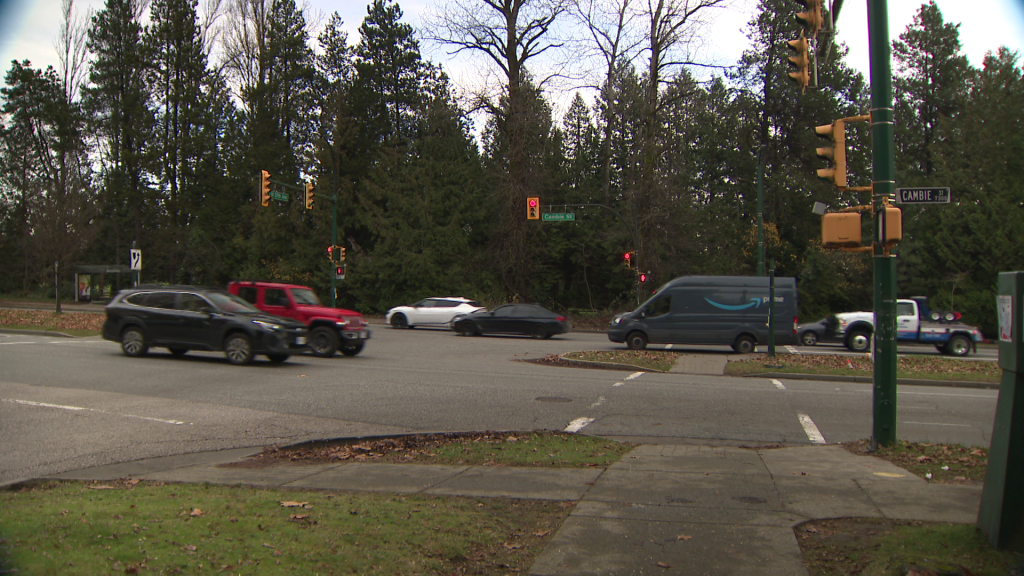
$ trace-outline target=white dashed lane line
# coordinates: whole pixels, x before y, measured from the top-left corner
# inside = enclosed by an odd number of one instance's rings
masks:
[[[813,443],[820,444],[826,444],[826,441],[811,418],[807,415],[802,413],[798,415],[799,419],[809,440]]]
[[[780,390],[786,390],[786,388],[784,384],[780,381],[776,379],[771,379],[771,382]]]
[[[21,405],[45,408],[58,409],[72,411],[83,411],[92,412],[100,414],[108,414],[128,418],[137,419],[173,425],[184,425],[185,423],[181,421],[155,418],[128,414],[120,414],[91,408],[62,405],[31,401],[23,400],[0,398],[0,401]]]
[[[577,432],[595,420],[594,418],[586,417],[580,417],[570,422],[564,431],[569,433],[573,433]],[[612,387],[619,387],[623,386],[628,382],[637,379],[645,373],[643,372],[635,372],[626,377],[621,381],[614,383]],[[606,396],[599,396],[597,400],[587,408],[592,410],[603,405],[606,401]]]

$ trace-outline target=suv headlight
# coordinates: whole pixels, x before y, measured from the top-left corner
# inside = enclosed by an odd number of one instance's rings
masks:
[[[259,327],[265,330],[272,331],[279,331],[282,327],[278,324],[270,322],[263,321],[257,320],[253,320],[253,323]]]

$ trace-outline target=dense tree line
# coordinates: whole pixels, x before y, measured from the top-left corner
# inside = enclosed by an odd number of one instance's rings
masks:
[[[4,77],[0,137],[0,292],[52,292],[54,261],[63,287],[77,264],[125,264],[130,246],[144,250],[145,281],[221,285],[237,277],[311,284],[326,296],[332,268],[326,257],[334,213],[349,272],[337,291],[339,304],[372,313],[428,295],[462,294],[490,303],[530,299],[560,310],[624,309],[668,279],[686,274],[758,274],[758,174],[762,181],[764,264],[774,263],[778,275],[798,277],[803,319],[871,306],[871,256],[823,250],[814,201],[836,209],[868,202],[814,177],[822,161],[813,127],[868,111],[869,87],[844,61],[846,50],[823,32],[817,42],[817,84],[804,94],[787,82],[787,41],[800,35],[789,0],[762,0],[747,28],[750,44],[737,64],[718,74],[692,59],[704,13],[721,8],[721,0],[504,0],[451,0],[438,6],[422,31],[411,28],[395,0],[373,0],[354,40],[335,13],[316,31],[293,0],[227,0],[200,8],[196,0],[110,0],[88,20],[77,19],[66,0],[60,67],[41,70],[15,60]],[[946,23],[932,1],[894,43],[898,186],[952,186],[954,205],[904,209],[905,240],[899,247],[899,295],[928,295],[993,333],[996,273],[1024,267],[1019,240],[1024,227],[1023,82],[1019,55],[999,47],[975,70],[961,53],[957,25]],[[592,54],[595,67],[560,119],[555,116],[551,64],[568,55]],[[437,42],[468,57],[492,83],[461,94],[441,66],[423,58],[421,41]],[[310,212],[297,200],[259,205],[257,187],[260,169],[284,183],[316,182],[317,201]],[[863,124],[851,126],[847,138],[851,187],[870,184],[870,134]],[[575,211],[574,222],[548,223],[525,220],[525,198],[534,196],[555,212]],[[625,251],[653,278],[638,290],[635,273],[621,265]],[[478,135],[471,129],[474,112],[486,118]]]

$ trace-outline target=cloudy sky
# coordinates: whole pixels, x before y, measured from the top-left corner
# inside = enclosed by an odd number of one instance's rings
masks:
[[[1024,56],[1024,0],[936,0],[946,22],[960,23],[960,37],[964,52],[974,66],[980,67],[986,52],[1006,46]],[[0,62],[5,73],[11,60],[29,59],[37,69],[56,64],[54,43],[61,20],[61,0],[0,0]],[[756,0],[732,0],[730,8],[716,11],[713,29],[703,55],[710,62],[722,65],[733,65],[747,45],[743,30],[756,4]],[[844,0],[838,24],[839,39],[850,48],[848,63],[868,76],[867,0]],[[315,12],[324,15],[337,11],[344,20],[352,41],[359,36],[356,31],[366,13],[366,0],[305,0]],[[888,0],[890,40],[898,38],[922,4],[922,0]],[[417,27],[423,14],[433,5],[444,0],[399,0],[399,4],[405,14],[405,21]],[[80,11],[103,8],[103,0],[75,0],[75,8]],[[444,51],[424,47],[428,58],[436,62],[445,62]],[[452,74],[458,82],[460,74],[454,70]],[[794,2],[794,13],[799,5]]]

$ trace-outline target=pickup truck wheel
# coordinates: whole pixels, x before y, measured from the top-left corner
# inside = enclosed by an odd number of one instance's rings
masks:
[[[340,349],[343,355],[348,356],[354,356],[360,353],[364,346],[365,345],[361,342],[352,344],[343,343]]]
[[[283,363],[289,358],[289,354],[267,354],[266,356],[269,361],[276,364]]]
[[[943,352],[948,355],[961,357],[966,356],[971,352],[971,341],[966,337],[962,335],[953,335],[947,343],[944,351]]]
[[[636,350],[642,350],[646,348],[648,341],[646,335],[641,332],[637,331],[629,334],[626,339],[626,343],[629,349]]]
[[[846,339],[846,347],[850,350],[856,352],[867,352],[870,348],[871,338],[871,334],[865,330],[858,329],[851,332]]]
[[[746,335],[740,335],[732,345],[735,352],[742,354],[749,354],[754,352],[756,347],[756,342],[753,337]]]
[[[310,334],[309,341],[309,345],[314,355],[319,357],[328,358],[333,356],[338,348],[338,336],[336,332],[329,328],[321,326],[313,329]]]

